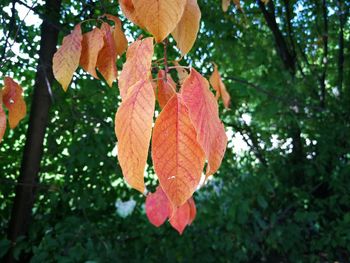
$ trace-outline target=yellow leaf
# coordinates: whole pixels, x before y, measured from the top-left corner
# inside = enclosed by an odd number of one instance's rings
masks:
[[[98,79],[98,77],[96,71],[96,65],[98,57],[98,55],[104,44],[103,39],[103,34],[99,28],[94,28],[93,30],[87,33],[83,34],[82,46],[82,50],[80,60],[80,66],[94,77]]]
[[[82,35],[80,25],[79,23],[74,29],[71,34],[67,35],[63,40],[62,45],[57,51],[54,55],[53,60],[53,72],[56,79],[62,86],[62,88],[66,91],[72,79],[73,75],[79,64],[82,48]]]
[[[112,34],[112,30],[110,25],[106,23],[102,23],[101,30],[103,33],[104,45],[100,52],[99,53],[96,65],[99,71],[103,76],[109,86],[112,87],[113,82],[117,79],[117,71],[116,62],[117,56],[115,44]]]
[[[180,49],[183,55],[188,53],[192,47],[197,37],[200,25],[201,12],[197,3],[197,0],[187,0],[187,2],[182,17],[174,31],[173,30],[172,35],[177,43],[178,48]]]
[[[120,90],[120,94],[123,100],[125,98],[129,90],[129,88],[139,81],[148,79],[151,73],[151,69],[152,57],[154,52],[153,43],[153,38],[147,38],[142,40],[138,40],[129,46],[126,56],[126,62],[124,63],[122,71],[120,75],[118,84]]]
[[[148,154],[152,128],[155,103],[155,97],[152,85],[148,80],[141,80],[134,85],[122,103],[117,112],[115,119],[115,130],[118,141],[118,159],[122,169],[125,180],[134,188],[143,193],[145,189],[144,182],[144,172]]]
[[[159,180],[161,186],[171,203],[177,207],[181,206],[184,203],[190,198],[196,189],[200,181],[205,159],[203,151],[197,141],[197,134],[195,129],[189,116],[189,112],[180,94],[175,94],[168,102],[157,119],[154,127],[152,141],[152,157],[154,168]]]
[[[13,79],[9,77],[5,77],[5,82],[4,80],[5,85],[4,89],[2,92],[2,100],[9,112],[9,116],[8,116],[10,128],[13,129],[17,126],[20,121],[25,117],[26,113],[26,105],[22,95],[23,91],[21,86],[16,83]]]
[[[119,0],[119,4],[121,8],[122,11],[126,17],[127,18],[132,22],[137,25],[141,27],[141,28],[145,28],[145,27],[137,16],[135,8],[132,0]]]
[[[217,100],[220,96],[222,98],[224,105],[226,109],[230,107],[230,103],[231,99],[229,93],[228,93],[225,85],[223,82],[219,72],[218,71],[217,65],[214,62],[214,70],[209,80],[212,86],[216,91],[216,96]]]
[[[232,0],[222,0],[222,9],[224,12],[228,12],[227,11],[230,5],[231,1]]]
[[[161,42],[174,30],[181,18],[186,4],[186,0],[133,0],[134,5],[136,12],[138,18],[145,27],[155,38],[156,42]]]

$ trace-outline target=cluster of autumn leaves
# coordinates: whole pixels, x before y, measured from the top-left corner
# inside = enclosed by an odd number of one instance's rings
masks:
[[[126,38],[122,29],[121,21],[116,17],[108,14],[104,16],[105,20],[100,19],[101,21],[101,27],[96,27],[92,30],[82,35],[81,24],[76,25],[73,31],[63,39],[62,46],[58,49],[53,58],[53,72],[56,79],[62,86],[65,91],[66,91],[78,66],[80,66],[87,72],[97,79],[99,78],[96,71],[96,67],[110,87],[117,78],[118,71],[117,70],[116,63],[117,57],[122,55],[126,50],[128,43]],[[114,25],[113,27],[106,21],[112,21]]]
[[[13,129],[17,126],[20,121],[25,117],[26,113],[26,105],[24,99],[22,95],[22,90],[21,86],[16,83],[13,79],[9,77],[4,77],[4,87],[0,91],[0,142],[1,142],[6,130],[7,124],[7,119],[6,114],[4,110],[3,105],[7,108],[8,112],[8,120],[10,128]]]
[[[146,193],[144,176],[150,145],[153,165],[160,184],[155,193],[148,193],[146,200],[146,212],[150,222],[159,227],[167,218],[172,226],[182,233],[185,227],[193,221],[196,211],[192,195],[199,186],[202,176],[209,177],[219,169],[225,152],[227,141],[224,127],[219,117],[217,100],[221,97],[225,107],[229,107],[230,97],[215,65],[210,82],[216,93],[216,98],[210,89],[209,82],[193,68],[189,72],[175,61],[168,61],[164,56],[164,70],[159,70],[156,76],[152,76],[152,63],[155,42],[160,43],[171,34],[177,43],[177,46],[183,55],[191,49],[197,36],[201,14],[196,0],[119,0],[120,6],[126,17],[151,33],[154,37],[140,38],[127,47],[127,42],[118,18],[107,14],[101,18],[114,22],[114,27],[102,19],[99,26],[86,33],[82,34],[80,24],[75,27],[71,34],[65,37],[61,46],[55,54],[53,60],[53,70],[55,77],[66,91],[75,71],[80,66],[94,77],[98,78],[97,69],[110,86],[118,78],[118,86],[122,100],[115,117],[115,131],[118,142],[118,159],[125,179],[129,185],[142,193]],[[116,65],[116,60],[127,48],[126,61],[118,77]],[[178,70],[178,84],[173,80],[169,68],[172,63],[171,69]],[[154,124],[156,99],[162,110]]]

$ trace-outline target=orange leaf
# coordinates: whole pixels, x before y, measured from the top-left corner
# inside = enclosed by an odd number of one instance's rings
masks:
[[[173,228],[175,228],[179,233],[181,235],[186,227],[189,223],[191,214],[189,202],[185,202],[183,205],[177,208],[176,209],[172,214],[172,215],[169,221]]]
[[[146,210],[146,214],[150,222],[157,227],[161,226],[166,220],[169,216],[171,208],[170,205],[169,201],[165,194],[160,186],[158,186],[156,192],[154,193],[149,193],[146,198],[145,208]]]
[[[73,75],[75,71],[78,67],[82,49],[82,35],[80,25],[79,23],[74,29],[72,33],[63,38],[62,46],[58,49],[54,55],[53,60],[53,72],[56,79],[62,86],[62,87],[66,92],[72,79]]]
[[[197,37],[197,32],[198,34],[200,24],[201,12],[197,3],[197,0],[187,0],[187,2],[181,19],[175,29],[172,33],[172,35],[177,43],[177,46],[181,51],[183,55],[187,54],[191,49]]]
[[[232,0],[222,0],[222,9],[224,12],[228,12],[227,11],[230,5],[231,1]]]
[[[217,65],[214,62],[214,70],[209,80],[212,86],[216,91],[216,96],[217,100],[220,96],[222,98],[224,105],[226,109],[230,107],[230,103],[231,99],[229,93],[228,93],[225,85],[223,82],[219,72],[218,71]]]
[[[135,8],[132,0],[119,0],[119,3],[122,11],[126,17],[127,18],[132,22],[137,25],[141,27],[141,28],[145,28],[145,27],[142,23],[142,22],[137,16]]]
[[[23,89],[22,91],[22,87],[17,84],[13,79],[9,77],[5,77],[5,87],[2,93],[2,99],[4,104],[7,108],[9,112],[9,116],[8,116],[10,128],[13,129],[17,126],[20,121],[25,117],[26,113],[26,105],[22,95]]]
[[[166,104],[169,100],[176,92],[176,84],[171,77],[170,74],[167,74],[167,78],[165,81],[165,72],[164,70],[160,70],[158,73],[158,88],[157,97],[159,104],[161,108],[164,108]]]
[[[207,80],[199,74],[196,70],[192,69],[190,74],[183,84],[181,91],[184,101],[189,110],[190,117],[197,132],[197,139],[204,151],[208,160],[208,163],[206,175],[208,176],[216,172],[220,166],[226,149],[227,139],[224,127],[219,118],[218,113],[218,105],[216,100],[209,88],[209,84]]]
[[[6,130],[6,115],[3,109],[2,104],[0,101],[0,142],[1,142]]]
[[[121,96],[124,99],[126,96],[130,87],[140,80],[144,80],[148,79],[151,73],[151,68],[152,58],[154,50],[153,45],[153,38],[147,38],[142,40],[138,40],[129,46],[126,56],[126,62],[125,62],[118,82]]]
[[[114,29],[112,33],[112,34],[115,44],[117,54],[120,56],[124,53],[128,46],[128,42],[124,33],[122,30],[122,25],[120,20],[118,17],[108,14],[105,16],[110,20],[114,22]]]
[[[112,87],[113,82],[117,79],[117,71],[116,62],[117,56],[115,43],[112,34],[112,30],[110,25],[106,23],[102,23],[101,29],[103,33],[104,45],[100,52],[99,53],[96,65],[99,71],[103,76],[109,86]]]
[[[155,38],[156,42],[160,42],[164,40],[175,28],[179,22],[182,16],[186,4],[186,0],[133,0],[133,2],[136,12],[138,18],[145,27]]]
[[[82,50],[80,60],[80,66],[94,77],[98,79],[98,77],[96,71],[96,65],[98,57],[98,55],[104,44],[103,41],[103,35],[102,31],[98,28],[94,28],[93,30],[87,33],[83,34],[82,46]]]
[[[202,149],[196,139],[197,135],[190,118],[188,110],[180,94],[175,94],[168,102],[159,116],[154,126],[152,142],[152,157],[155,171],[159,179],[160,184],[170,201],[176,206],[180,206],[188,200],[196,189],[199,183],[204,164],[205,157]]]
[[[196,208],[195,203],[193,197],[191,197],[188,201],[188,202],[190,209],[190,216],[188,224],[191,225],[194,220],[196,216],[197,211]]]
[[[148,80],[141,80],[133,86],[127,96],[118,109],[115,119],[115,130],[118,141],[118,159],[120,164],[126,181],[134,188],[143,193],[145,189],[144,182],[144,172],[146,164],[151,135],[155,103],[155,98],[153,88],[151,84]]]

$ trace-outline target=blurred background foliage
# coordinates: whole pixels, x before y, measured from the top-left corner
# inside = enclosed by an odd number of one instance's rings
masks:
[[[213,70],[211,62],[217,63],[232,99],[231,110],[220,108],[229,138],[228,148],[220,171],[195,194],[198,213],[194,223],[180,236],[167,224],[157,229],[145,217],[144,197],[124,183],[116,155],[114,128],[114,116],[120,100],[116,83],[111,90],[103,81],[94,80],[80,69],[75,75],[74,82],[65,94],[56,82],[52,88],[52,106],[50,112],[50,122],[46,134],[37,195],[28,238],[18,238],[14,252],[16,258],[24,252],[30,255],[31,262],[290,262],[350,262],[350,42],[349,17],[350,1],[334,0],[271,0],[267,6],[252,0],[242,0],[243,14],[232,5],[227,13],[222,13],[220,0],[198,0],[202,13],[201,30],[195,45],[182,64],[190,64],[208,77]],[[0,49],[2,53],[1,76],[11,75],[24,87],[26,103],[30,106],[38,57],[37,53],[40,39],[40,21],[44,18],[44,3],[40,1],[29,2],[2,0],[0,13],[1,29]],[[10,246],[6,236],[28,123],[27,117],[14,131],[8,130],[0,147],[0,259]],[[79,21],[97,17],[106,12],[121,15],[116,1],[65,1],[61,4],[60,41]],[[129,41],[144,33],[121,16]],[[153,191],[157,184],[150,160],[146,178],[148,190]],[[179,58],[179,52],[169,47],[170,59]],[[162,46],[156,48],[156,58],[163,57]],[[120,70],[125,55],[117,62]],[[271,27],[271,19],[275,21],[276,28]]]

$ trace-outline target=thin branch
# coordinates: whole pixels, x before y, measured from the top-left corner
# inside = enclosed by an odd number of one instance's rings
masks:
[[[229,126],[233,128],[240,133],[243,137],[243,139],[247,144],[253,152],[257,159],[261,162],[264,167],[268,167],[268,164],[261,148],[257,137],[253,132],[250,126],[246,124],[244,120],[243,119],[243,124],[234,123],[230,123],[224,122],[225,126]],[[249,139],[249,140],[244,136],[246,135]]]
[[[164,77],[164,81],[167,81],[167,75],[169,71],[168,65],[167,50],[168,42],[168,38],[167,38],[163,41],[164,47],[164,70],[165,72]]]
[[[1,55],[0,61],[4,61],[7,51],[7,47],[9,43],[10,36],[13,30],[14,30],[15,22],[16,19],[15,18],[16,9],[15,8],[16,1],[14,0],[12,1],[11,16],[9,26],[9,30],[8,30],[5,42],[3,51]],[[10,48],[11,50],[11,45]],[[1,65],[0,67],[1,69]]]
[[[15,25],[15,20],[13,22],[12,19],[15,19],[15,6],[16,1],[14,0],[13,2],[12,11],[12,15],[10,23],[10,27],[6,41],[3,53],[1,59],[0,69],[6,64],[9,59],[9,57],[6,57],[7,52],[6,51],[10,33],[13,29],[14,23]],[[25,20],[37,2],[39,0],[35,0],[33,3],[31,8],[29,8],[29,9],[24,17],[20,22],[14,35],[12,44],[10,44],[9,49],[11,50],[13,46],[16,42],[16,39],[23,24]]]

